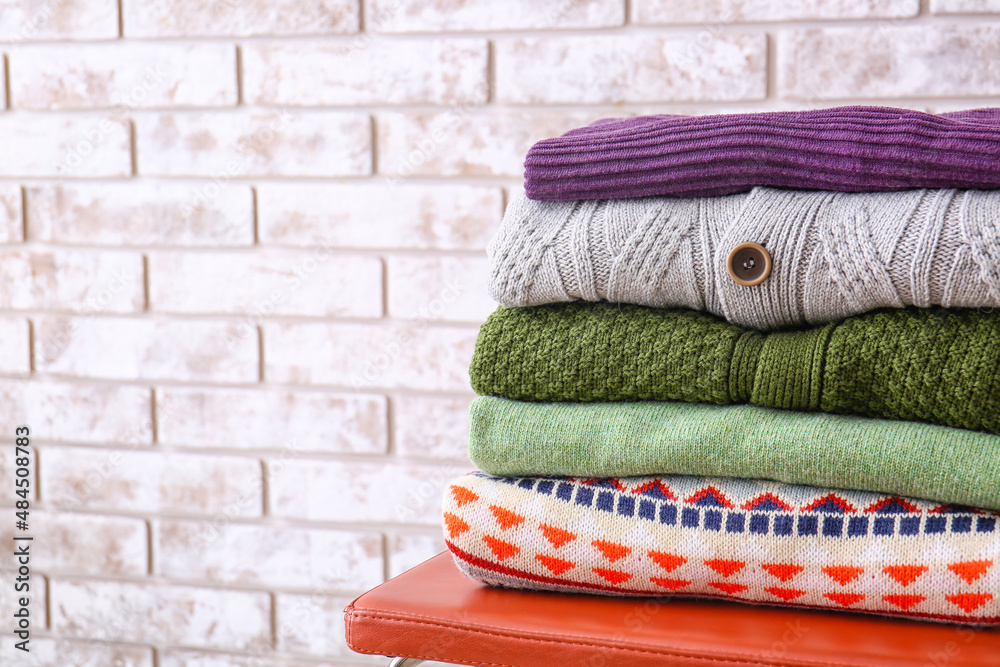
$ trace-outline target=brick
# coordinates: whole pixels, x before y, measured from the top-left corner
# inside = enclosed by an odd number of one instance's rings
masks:
[[[84,185],[41,185],[26,188],[28,234],[31,239],[44,242],[122,246],[248,246],[254,243],[253,195],[250,186],[230,183],[220,187],[213,182],[195,184],[154,184],[129,182],[120,184],[90,183]]]
[[[366,29],[372,32],[400,33],[405,32],[478,31],[513,30],[543,30],[577,28],[596,28],[621,26],[625,21],[624,3],[619,0],[511,0],[501,3],[484,0],[419,0],[403,3],[393,0],[369,0],[369,7],[366,13]]]
[[[270,602],[267,594],[171,585],[141,584],[118,582],[56,579],[51,582],[52,627],[54,631],[65,636],[210,648],[248,649],[265,647],[270,640]]]
[[[469,405],[471,398],[452,398],[403,395],[392,399],[393,431],[396,451],[403,456],[458,460],[464,461],[468,459],[469,428]]]
[[[251,458],[105,449],[46,447],[40,458],[41,495],[59,509],[103,509],[138,512],[165,512],[206,515],[225,518],[260,517],[262,508],[262,483],[260,462]]]
[[[160,667],[259,667],[261,663],[261,658],[257,656],[239,656],[230,654],[208,653],[193,651],[167,650],[160,653]],[[264,650],[261,655],[267,655],[268,651]]]
[[[259,377],[258,344],[255,330],[245,337],[233,335],[231,326],[223,322],[103,317],[64,317],[44,316],[35,319],[35,368],[41,372],[80,377],[132,380],[174,380],[232,382],[255,382]]]
[[[291,659],[279,660],[272,649],[267,648],[253,651],[252,655],[238,655],[226,653],[168,649],[159,651],[159,667],[350,667],[354,665],[365,664],[384,665],[386,661],[385,657],[354,654],[350,663],[338,661],[334,664],[326,662],[303,661]],[[439,667],[439,663],[426,663],[428,667]],[[343,634],[342,627],[339,634]]]
[[[105,384],[71,383],[32,380],[23,381],[0,379],[0,433],[12,433],[17,426],[27,425],[31,428],[31,440],[91,443],[118,443],[134,445],[146,445],[152,443],[151,404],[151,392],[148,388]]]
[[[718,33],[720,26],[731,23],[837,19],[894,18],[915,17],[919,12],[919,0],[787,0],[778,2],[757,0],[702,0],[698,2],[669,2],[662,0],[632,0],[632,21],[639,24],[675,24],[712,22],[717,25],[705,27],[707,34]]]
[[[300,451],[381,454],[387,450],[387,410],[385,397],[375,395],[322,393],[318,392],[226,389],[210,390],[164,387],[157,390],[158,441],[171,446],[281,450],[293,455]]]
[[[447,549],[441,530],[433,533],[399,533],[392,536],[387,540],[389,566],[389,576],[394,577],[438,554]]]
[[[897,104],[901,108],[908,108],[923,111],[930,113],[937,114],[968,110],[972,105],[967,101],[963,101],[950,99],[948,100],[942,100],[927,104],[919,104],[911,102],[901,101]],[[896,107],[896,101],[892,104]]]
[[[782,96],[796,99],[819,100],[862,97],[869,98],[948,96],[979,96],[1000,94],[1000,23],[993,25],[946,25],[852,29],[817,29],[785,31],[779,34],[779,89]]]
[[[264,348],[265,378],[278,382],[348,386],[356,388],[372,387],[457,391],[469,390],[468,369],[477,332],[474,328],[384,324],[292,324],[264,323]]]
[[[358,0],[234,0],[207,3],[200,0],[123,0],[123,14],[124,34],[129,37],[251,36],[256,35],[340,34],[357,32],[359,25]]]
[[[29,326],[27,320],[5,317],[0,317],[0,373],[10,375],[26,377],[30,374],[31,344]]]
[[[496,75],[497,97],[502,102],[520,104],[762,100],[767,93],[767,39],[762,33],[726,33],[716,35],[706,44],[692,36],[601,36],[500,39],[496,41]]]
[[[13,630],[13,624],[7,619],[13,619],[14,612],[20,608],[20,597],[28,597],[29,601],[28,607],[32,627],[33,635],[47,625],[46,601],[46,591],[48,584],[45,578],[33,570],[28,581],[29,589],[25,591],[15,591],[15,583],[25,583],[15,581],[18,573],[12,570],[0,570],[0,581],[5,582],[0,588],[0,615],[6,622],[3,630],[4,636],[0,645],[12,644],[8,636]],[[32,635],[31,642],[35,641]]]
[[[0,243],[18,243],[24,240],[23,208],[22,203],[23,198],[21,187],[15,184],[0,184]]]
[[[383,581],[382,539],[381,534],[299,528],[269,525],[240,525],[221,522],[211,523],[163,519],[155,522],[153,538],[157,574],[176,579],[189,580],[201,579],[215,583],[310,589],[332,589],[364,591]]]
[[[480,39],[385,40],[381,39],[360,48],[350,41],[297,42],[248,44],[242,50],[242,63],[245,99],[256,105],[335,106],[375,104],[386,105],[433,104],[437,105],[482,104],[487,101],[488,42]]]
[[[0,310],[50,310],[88,313],[93,312],[125,313],[138,312],[145,306],[142,254],[131,252],[74,250],[38,250],[0,249]]]
[[[69,178],[118,177],[129,176],[132,171],[130,131],[128,121],[122,119],[85,114],[64,115],[50,114],[20,115],[0,114],[0,135],[7,138],[0,146],[0,177],[58,177]]]
[[[148,570],[147,533],[146,522],[140,519],[61,513],[33,510],[30,514],[30,532],[36,545],[45,545],[32,556],[32,567],[47,574],[60,573],[117,576],[145,576]],[[13,544],[12,539],[15,533],[12,523],[4,522],[0,527],[0,538],[6,544]],[[12,551],[0,555],[0,569],[17,569]]]
[[[498,305],[488,295],[489,264],[485,257],[466,258],[444,257],[389,257],[387,262],[388,312],[394,318],[475,323],[480,325]]]
[[[34,40],[69,40],[112,39],[119,35],[118,4],[115,0],[61,0],[57,2],[39,2],[35,0],[6,0],[0,10],[0,35],[2,40],[16,43]]]
[[[347,645],[343,629],[344,621],[344,608],[351,602],[351,598],[316,595],[279,594],[276,599],[278,647],[280,651],[317,656],[333,656],[349,658],[359,658]]]
[[[20,496],[15,495],[16,465],[17,452],[14,447],[6,446],[0,449],[0,505],[7,507],[14,507],[16,501],[21,500]],[[35,477],[31,476],[28,500],[33,500],[37,497]],[[35,462],[37,454],[35,447],[29,447],[31,460],[29,469],[36,470]],[[13,434],[13,428],[4,432]],[[11,435],[10,440],[15,436]]]
[[[12,640],[0,643],[0,664],[11,667],[36,667],[44,665],[71,665],[75,667],[154,667],[153,653],[151,648],[57,638],[38,637],[33,634],[30,640],[30,653],[28,654],[14,648]]]
[[[371,172],[371,130],[369,118],[366,114],[335,112],[290,113],[279,109],[273,112],[228,112],[173,114],[153,114],[136,118],[136,137],[139,173],[148,175],[216,177],[220,182],[251,176],[364,176]]]
[[[309,251],[264,250],[253,254],[214,252],[155,252],[148,255],[150,310],[169,313],[209,314],[213,313],[250,315],[241,322],[246,329],[274,315],[326,316],[373,318],[382,316],[382,262],[379,258],[331,253],[327,248],[319,247]]]
[[[223,44],[151,44],[114,42],[109,44],[28,46],[12,51],[9,57],[11,106],[15,108],[52,110],[59,109],[114,108],[122,112],[137,108],[184,106],[211,106],[236,105],[237,97],[235,47]]]
[[[466,464],[406,464],[394,462],[328,461],[295,459],[287,461],[267,461],[272,511],[276,516],[315,521],[332,521],[352,523],[384,522],[439,525],[443,492],[452,480],[468,472]]]
[[[1000,0],[930,0],[930,12],[937,14],[964,14],[987,13],[1000,13]]]
[[[266,183],[258,186],[257,195],[261,243],[267,244],[356,248],[390,248],[456,250],[479,250],[485,248],[502,215],[502,191],[498,188],[457,185],[400,185],[392,189],[383,184],[360,183],[355,185]]]
[[[385,176],[387,183],[397,189],[408,176],[499,176],[522,177],[524,155],[536,141],[561,134],[571,129],[588,124],[607,114],[566,112],[479,112],[458,108],[440,113],[381,113],[377,118],[379,171]]]

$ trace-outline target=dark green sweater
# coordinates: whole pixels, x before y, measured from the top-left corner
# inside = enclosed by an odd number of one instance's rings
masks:
[[[910,309],[875,312],[808,330],[764,334],[743,330],[704,313],[599,303],[576,303],[496,310],[482,326],[470,371],[473,388],[480,394],[535,401],[595,401],[682,400],[721,404],[744,403],[768,407],[846,413],[925,422],[1000,433],[1000,313]]]

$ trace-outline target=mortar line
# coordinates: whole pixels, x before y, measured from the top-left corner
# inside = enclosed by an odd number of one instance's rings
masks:
[[[258,345],[258,380],[257,384],[266,384],[266,376],[265,369],[266,365],[265,354],[265,346],[263,325],[257,325]]]
[[[243,81],[244,77],[243,67],[242,48],[238,43],[235,47],[235,65],[236,87],[237,99],[235,107],[241,107],[245,106]]]
[[[5,94],[5,101],[4,108],[8,110],[12,109],[11,67],[10,69],[10,56],[6,52],[3,56],[4,82]]]
[[[28,203],[27,188],[22,185],[19,188],[20,192],[21,206],[21,217],[22,243],[29,242],[28,207]]]

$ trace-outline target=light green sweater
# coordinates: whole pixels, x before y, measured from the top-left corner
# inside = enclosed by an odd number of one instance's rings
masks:
[[[562,403],[525,402],[493,397],[478,397],[471,406],[470,459],[486,473],[517,476],[560,475],[575,477],[614,477],[675,474],[761,478],[789,483],[880,492],[1000,510],[1000,436],[920,423],[770,409],[746,405],[723,406],[678,402]]]

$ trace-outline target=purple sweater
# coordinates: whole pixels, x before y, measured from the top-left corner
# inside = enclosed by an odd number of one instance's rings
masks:
[[[934,115],[905,109],[854,106],[819,110],[702,116],[698,117],[663,115],[604,120],[534,144],[525,159],[525,188],[528,198],[545,200],[602,199],[665,195],[697,197],[739,193],[758,186],[855,192],[929,188],[1000,189],[1000,108],[978,109]]]

